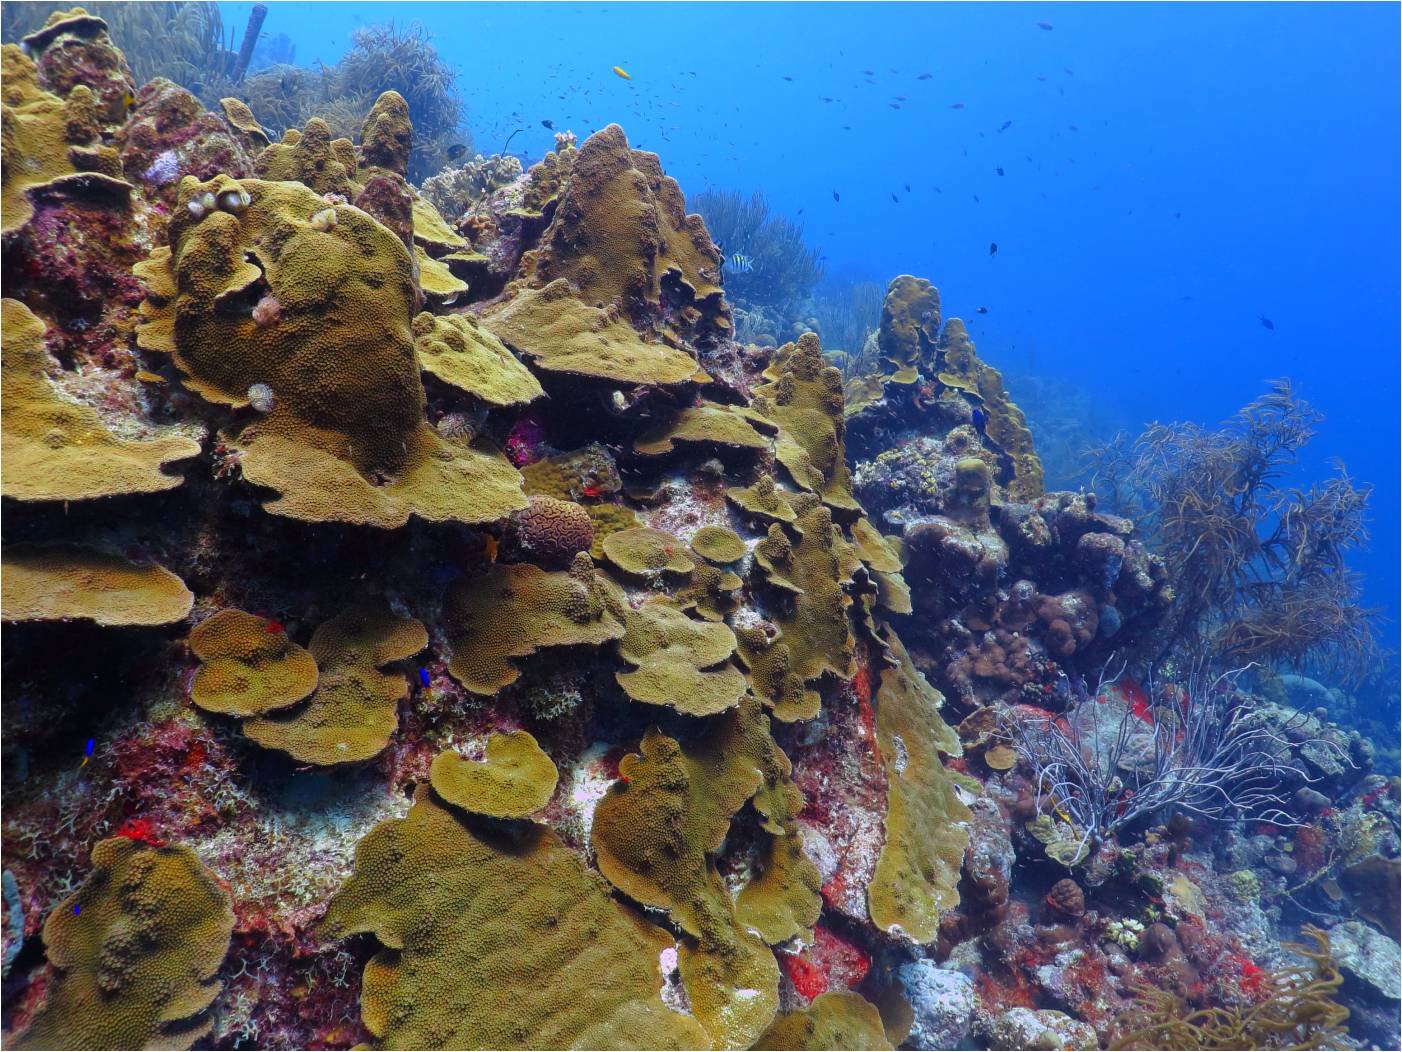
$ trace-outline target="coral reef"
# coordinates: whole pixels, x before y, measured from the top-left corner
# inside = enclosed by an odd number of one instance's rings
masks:
[[[875,337],[832,350],[785,318],[762,348],[738,340],[719,247],[655,155],[633,148],[616,125],[557,148],[527,172],[499,159],[449,171],[423,195],[411,185],[456,119],[450,81],[415,31],[361,34],[354,57],[321,78],[284,66],[239,73],[213,41],[199,92],[157,78],[149,40],[128,68],[102,20],[80,10],[24,27],[30,52],[5,48],[3,709],[5,1040],[17,1047],[1096,1047],[1283,1020],[1323,1042],[1342,1028],[1384,1048],[1392,1038],[1399,792],[1370,741],[1331,722],[1362,704],[1297,670],[1243,672],[1219,704],[1158,660],[1194,578],[1163,526],[1108,512],[1095,493],[1046,493],[1023,415],[927,281],[897,278]],[[1117,746],[1070,778],[1014,731],[1021,725],[1075,748],[1108,732]],[[1348,537],[1305,518],[1283,527],[1281,551],[1326,569]],[[1210,807],[1192,793],[1155,793],[1196,764],[1217,772],[1201,785],[1271,801],[1271,809]],[[170,64],[195,66],[210,9],[178,4]],[[1309,920],[1328,930],[1337,966],[1322,951],[1301,969],[1281,946]],[[1361,505],[1336,488],[1297,502],[1346,524]],[[1241,733],[1250,770],[1219,762]],[[113,13],[111,29],[148,26],[147,15]],[[422,60],[413,85],[377,89]]]

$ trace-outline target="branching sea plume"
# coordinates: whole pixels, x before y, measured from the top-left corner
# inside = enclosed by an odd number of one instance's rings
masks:
[[[756,193],[747,198],[736,191],[708,190],[688,198],[688,206],[703,217],[713,240],[721,246],[726,256],[726,295],[748,306],[763,306],[789,314],[810,294],[824,274],[818,250],[805,244],[802,225],[787,217],[772,213],[762,193]],[[748,262],[738,267],[731,262],[737,254]]]
[[[1175,648],[1220,653],[1229,661],[1329,665],[1346,672],[1372,650],[1372,612],[1361,606],[1359,581],[1346,565],[1347,554],[1367,541],[1365,518],[1371,487],[1354,483],[1340,463],[1333,478],[1305,489],[1282,484],[1300,451],[1314,435],[1322,415],[1295,395],[1288,380],[1279,380],[1263,395],[1215,430],[1188,423],[1152,424],[1129,449],[1121,440],[1096,451],[1095,487],[1122,509],[1139,515],[1170,564],[1177,597],[1163,633],[1161,657]]]

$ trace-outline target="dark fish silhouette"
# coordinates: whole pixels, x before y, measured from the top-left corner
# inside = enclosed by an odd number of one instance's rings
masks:
[[[794,78],[792,76],[784,75],[782,79],[786,81],[792,82]]]
[[[832,193],[832,197],[835,203],[840,203],[840,196],[838,192],[834,190]]]
[[[998,130],[1000,134],[1005,131],[1012,126],[1013,122],[1012,120],[1007,120],[1002,124]]]
[[[1050,31],[1054,29],[1054,27],[1051,23],[1045,22],[1036,23],[1039,28],[1045,31]]]
[[[1260,315],[1259,319],[1262,325],[1265,329],[1273,331],[1275,328],[1275,323],[1270,319],[1264,315]]]
[[[868,70],[861,70],[862,74],[866,76],[873,76],[875,75],[874,71]]]
[[[1004,177],[1004,169],[1001,167],[997,167],[995,170],[997,175],[1000,177]]]
[[[988,308],[984,306],[980,306],[976,308],[976,313],[981,315],[985,315],[989,313]]]
[[[446,152],[447,157],[451,160],[456,160],[464,155],[467,150],[467,145],[459,143],[449,147]]]
[[[948,108],[956,110],[961,110],[965,108],[965,104],[961,102],[953,104]]]
[[[911,192],[911,188],[909,183],[904,183],[904,188],[906,192]]]
[[[900,110],[901,108],[900,104],[893,102],[888,104],[890,108]]]
[[[890,195],[893,202],[899,204],[899,199],[893,191]]]
[[[922,81],[932,79],[933,74],[926,72],[918,75],[916,79]]]
[[[554,126],[553,121],[548,119],[542,119],[540,123],[546,128],[553,130]]]
[[[996,242],[990,242],[989,248],[989,252],[990,256],[996,256],[998,250],[998,246]]]

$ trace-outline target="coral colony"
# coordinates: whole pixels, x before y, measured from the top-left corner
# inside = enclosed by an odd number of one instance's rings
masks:
[[[137,84],[105,21],[75,7],[3,48],[4,1028],[10,1048],[1220,1048],[1397,1047],[1398,789],[1363,736],[1330,723],[1329,688],[1269,663],[1360,632],[1347,590],[1327,582],[1367,496],[1344,483],[1297,497],[1296,533],[1265,538],[1275,577],[1251,570],[1192,474],[1298,445],[1309,411],[1284,387],[1223,433],[1156,433],[1139,453],[1152,531],[1085,492],[1049,492],[1024,414],[929,281],[905,274],[866,298],[881,306],[868,343],[834,364],[813,331],[782,343],[738,341],[721,252],[656,155],[633,149],[618,125],[557,147],[533,167],[478,155],[414,188],[419,84],[367,98],[350,138],[314,111],[270,133],[255,93],[210,109],[169,78]],[[749,284],[782,265],[782,250],[746,246]],[[1221,591],[1229,574],[1275,582],[1244,602]],[[1248,529],[1269,527],[1236,485],[1221,485]],[[370,33],[356,47],[411,50],[421,38]]]

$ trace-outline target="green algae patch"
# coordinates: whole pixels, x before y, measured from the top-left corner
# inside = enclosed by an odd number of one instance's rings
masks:
[[[878,1009],[860,995],[849,991],[837,991],[821,994],[805,1009],[781,1015],[752,1048],[756,1049],[795,1050],[889,1050],[894,1047],[888,1039]]]
[[[317,627],[308,646],[320,672],[316,693],[303,705],[244,721],[243,732],[262,747],[283,751],[299,762],[324,766],[368,760],[382,751],[398,726],[398,703],[408,695],[408,682],[401,673],[380,671],[381,666],[413,656],[429,643],[425,626],[416,619],[398,616],[381,607],[369,607],[340,614]]]
[[[884,823],[885,839],[868,892],[868,909],[872,922],[885,932],[898,933],[919,943],[930,943],[937,937],[941,913],[959,904],[958,883],[973,814],[957,795],[954,782],[941,763],[940,752],[957,757],[962,751],[958,737],[938,713],[944,698],[917,671],[897,636],[888,629],[883,638],[896,663],[883,669],[875,700],[877,741],[888,776],[888,808]]]
[[[383,1048],[697,1048],[710,1044],[696,1020],[668,1009],[661,1000],[660,953],[673,945],[672,938],[617,901],[550,829],[532,824],[517,840],[478,830],[421,786],[407,817],[380,823],[357,846],[353,874],[331,901],[321,930],[328,938],[341,939],[357,933],[372,933],[383,947],[365,966],[361,997],[362,1019]]]
[[[44,998],[28,1029],[11,1043],[15,1049],[188,1049],[208,1034],[212,1024],[207,1011],[222,988],[214,977],[229,947],[234,920],[228,894],[190,848],[181,846],[157,847],[122,836],[102,840],[92,849],[92,872],[82,885],[59,904],[44,922],[43,938],[53,973]]]
[[[667,705],[689,715],[706,717],[737,705],[747,689],[745,675],[729,661],[737,643],[733,632],[723,623],[692,620],[665,599],[654,598],[644,602],[638,610],[627,611],[625,635],[619,642],[619,653],[634,669],[616,674],[617,681],[633,700],[655,705]]]
[[[543,810],[553,796],[558,780],[558,769],[531,734],[524,730],[507,734],[495,733],[487,741],[484,761],[476,762],[466,759],[451,751],[440,753],[431,764],[430,779],[434,791],[446,802],[467,812],[502,819],[523,819]]]
[[[601,573],[596,571],[587,553],[578,553],[568,572],[548,572],[532,564],[495,564],[482,575],[458,583],[450,597],[445,615],[446,631],[452,651],[448,669],[457,681],[473,693],[491,695],[514,682],[521,674],[511,659],[529,656],[541,648],[568,645],[598,646],[624,636],[622,593]]]

